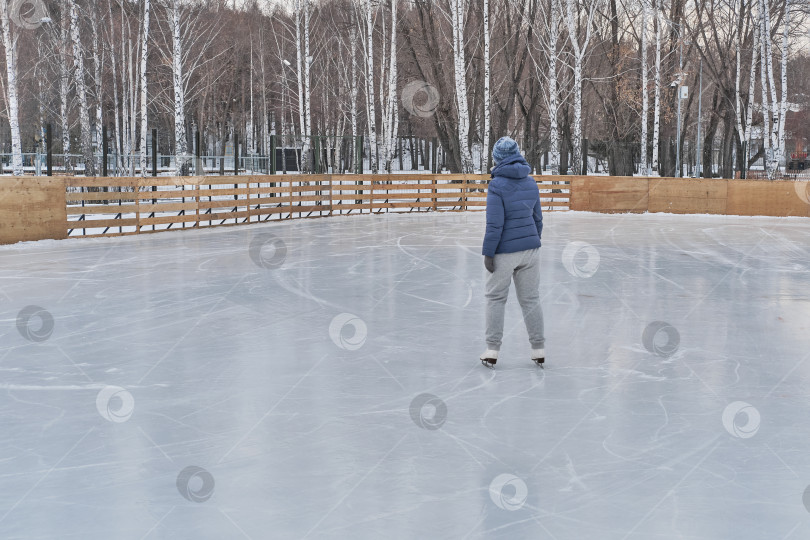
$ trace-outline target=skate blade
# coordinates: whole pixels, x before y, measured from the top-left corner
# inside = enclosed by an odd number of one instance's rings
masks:
[[[495,363],[498,361],[495,359],[481,359],[481,363],[486,367],[491,368],[489,369],[494,369]]]

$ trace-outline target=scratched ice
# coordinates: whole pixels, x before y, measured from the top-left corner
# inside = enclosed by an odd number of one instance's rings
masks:
[[[111,239],[53,241],[0,247],[0,368],[2,372],[0,407],[0,534],[1,538],[120,539],[280,538],[795,539],[810,537],[810,399],[810,221],[799,219],[650,215],[547,214],[542,253],[542,294],[547,336],[547,368],[535,367],[515,297],[508,303],[505,344],[495,371],[481,366],[485,272],[480,254],[483,213],[341,217]]]

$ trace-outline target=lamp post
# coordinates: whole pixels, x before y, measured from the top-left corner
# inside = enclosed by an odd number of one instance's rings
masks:
[[[698,178],[702,176],[701,134],[701,129],[702,87],[702,58],[700,59],[699,78],[699,88],[698,111],[697,136],[697,152],[696,156],[697,168],[695,175]]]
[[[676,30],[679,44],[679,68],[676,80],[671,83],[670,87],[676,87],[677,111],[676,155],[676,162],[675,177],[682,177],[681,167],[682,167],[680,152],[681,142],[681,100],[686,98],[688,94],[688,87],[683,85],[683,48],[684,42],[682,34],[682,27],[681,23],[674,22],[662,16],[661,19]]]
[[[679,45],[679,69],[677,82],[678,86],[677,91],[677,123],[676,146],[676,167],[675,174],[676,178],[682,177],[681,170],[682,165],[680,153],[681,139],[681,101],[683,98],[683,71],[683,41],[681,33],[681,24],[673,22],[677,29]]]
[[[285,126],[284,104],[282,104],[282,148],[282,159],[283,173],[287,174],[286,159],[286,143],[284,139],[284,124]],[[292,108],[287,70],[283,68],[284,74],[284,92],[286,95],[286,100],[290,110],[290,117],[292,120]],[[284,66],[292,71],[292,64],[287,60],[283,58],[282,62]],[[282,97],[282,101],[284,101],[284,94]]]

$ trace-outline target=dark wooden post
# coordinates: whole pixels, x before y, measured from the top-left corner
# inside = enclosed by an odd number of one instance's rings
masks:
[[[363,156],[364,136],[359,134],[356,139],[356,147],[355,170],[356,174],[362,174],[364,170],[363,167]]]
[[[234,133],[234,175],[239,175],[239,141],[238,134]]]
[[[200,132],[198,129],[195,133],[195,175],[199,176],[203,174],[201,156],[201,141]]]
[[[108,146],[107,131],[106,124],[102,128],[102,176],[107,178],[108,174],[108,156],[109,150]]]
[[[588,156],[589,146],[588,139],[582,139],[582,162],[580,175],[587,175],[588,173],[587,167],[588,161]]]
[[[276,136],[271,134],[270,139],[270,153],[271,153],[269,161],[270,169],[269,173],[275,175],[277,167],[276,158]]]
[[[157,176],[157,129],[153,127],[152,132],[152,176],[155,177]]]
[[[48,122],[46,129],[46,171],[47,176],[52,176],[52,125]]]
[[[320,137],[316,136],[312,136],[313,144],[313,167],[315,174],[320,174]]]

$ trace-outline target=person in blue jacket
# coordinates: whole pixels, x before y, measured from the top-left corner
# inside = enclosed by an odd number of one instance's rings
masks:
[[[486,210],[486,229],[483,244],[484,263],[488,274],[486,284],[486,349],[480,358],[483,364],[491,368],[495,365],[502,342],[505,307],[511,282],[514,277],[517,297],[521,307],[531,346],[531,359],[540,366],[544,363],[544,325],[539,293],[539,252],[543,223],[538,187],[534,179],[529,176],[531,168],[521,154],[516,142],[508,137],[501,137],[493,147],[494,165],[488,190]]]

